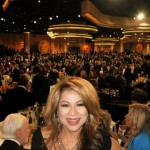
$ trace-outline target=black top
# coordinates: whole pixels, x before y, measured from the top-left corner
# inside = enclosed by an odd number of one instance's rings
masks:
[[[47,150],[47,148],[44,142],[44,140],[42,136],[41,129],[42,128],[38,128],[34,133],[32,138],[31,149],[32,150]],[[106,131],[101,131],[103,140],[101,143],[102,143],[102,148],[97,149],[99,150],[111,150],[111,139],[109,133],[105,132]]]
[[[102,143],[102,148],[99,148],[99,150],[111,150],[111,138],[109,137],[111,137],[109,133],[103,130],[101,131],[103,140],[101,143]]]
[[[31,150],[47,150],[46,144],[45,143],[41,132],[41,128],[37,128],[37,129],[34,133],[32,139],[31,146]]]
[[[26,150],[24,148],[14,141],[10,140],[5,140],[0,147],[0,150]]]

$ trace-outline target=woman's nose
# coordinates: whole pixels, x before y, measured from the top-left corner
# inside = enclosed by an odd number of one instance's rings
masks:
[[[76,112],[78,112],[76,107],[75,106],[71,106],[69,110],[69,115],[74,115],[78,113]]]

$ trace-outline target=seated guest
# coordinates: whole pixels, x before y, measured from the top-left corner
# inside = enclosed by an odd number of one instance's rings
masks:
[[[34,100],[42,105],[42,103],[46,103],[47,97],[45,99],[45,90],[44,92],[45,86],[44,84],[45,80],[45,76],[42,74],[39,66],[34,66],[33,69],[33,75],[32,82],[31,91],[33,95]]]
[[[125,148],[126,146],[128,150],[149,150],[150,148],[150,110],[148,106],[141,104],[133,104],[129,106],[129,110],[127,115],[126,116],[126,126],[130,129],[131,133],[129,136],[129,140],[128,141],[125,145]]]
[[[139,88],[135,88],[131,93],[131,99],[132,103],[139,103],[149,105],[149,98],[147,92]]]
[[[10,67],[11,71],[10,75],[12,79],[12,82],[18,82],[18,80],[20,76],[20,72],[17,66],[16,62],[12,61],[11,63],[10,61]]]
[[[8,114],[13,113],[17,113],[19,109],[20,110],[21,110],[29,106],[34,105],[34,100],[33,102],[32,94],[29,92],[28,92],[26,88],[27,88],[29,80],[28,79],[26,75],[22,75],[19,79],[18,81],[18,85],[17,87],[12,89],[8,89],[6,93],[3,98],[2,102],[0,103],[0,107],[2,111],[0,113],[0,120],[3,120]]]
[[[94,77],[94,74],[92,70],[91,69],[90,63],[86,62],[83,67],[80,73],[80,77],[81,77],[88,80],[89,79]]]
[[[132,104],[135,104],[135,103],[140,103],[140,104],[143,104],[149,106],[150,103],[149,103],[149,98],[148,98],[148,95],[147,92],[139,88],[134,88],[134,90],[131,92],[131,102],[132,102]],[[124,121],[123,121],[123,125],[119,127],[123,127],[125,129],[125,132],[124,132],[124,137],[121,137],[124,138],[122,139],[123,140],[122,145],[124,145],[126,142],[131,133],[131,132],[130,128],[128,126],[127,127],[125,122],[126,122],[126,118],[124,119]],[[123,139],[125,139],[124,141]]]
[[[141,77],[138,79],[142,80],[142,81],[135,83],[135,84],[133,88],[138,88],[144,90],[146,93],[147,91],[147,93],[150,100],[150,85],[149,87],[148,82],[144,82],[145,78]]]
[[[126,95],[125,93],[125,99],[131,101],[131,93],[133,90],[132,84],[132,80],[133,79],[129,78],[126,80],[125,91]]]
[[[4,140],[4,141],[0,147],[0,150],[24,150],[23,145],[27,143],[28,141],[30,131],[28,121],[26,117],[20,114],[16,113],[15,114],[11,114],[7,116],[3,122],[2,129],[2,137]]]

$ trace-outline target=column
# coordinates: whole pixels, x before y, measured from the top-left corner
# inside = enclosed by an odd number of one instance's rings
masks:
[[[30,32],[24,32],[24,51],[29,54],[30,52]]]
[[[120,38],[120,52],[123,52],[124,51],[123,38]]]

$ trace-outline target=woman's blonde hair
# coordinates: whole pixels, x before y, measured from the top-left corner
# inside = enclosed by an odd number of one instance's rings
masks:
[[[100,123],[101,123],[100,126],[101,129],[107,131],[109,134],[112,120],[111,114],[107,111],[109,110],[103,110],[101,114],[100,120],[101,118]]]
[[[150,118],[150,108],[147,106],[143,104],[131,104],[133,105],[129,105],[129,113],[132,123],[132,130],[133,130],[135,135],[136,135],[142,131],[147,129],[147,127],[150,123],[149,124]]]
[[[140,132],[145,131],[150,134],[150,108],[147,106],[143,104],[135,103],[137,104],[133,104],[129,105],[129,110],[128,115],[129,113],[131,123],[131,127],[130,129],[131,133],[129,137],[129,141],[126,143],[125,147],[127,147],[133,137],[137,136]]]
[[[89,145],[84,143],[88,142],[89,141],[84,141],[84,139],[89,140],[90,147],[95,147],[95,150],[98,145],[98,141],[97,143],[95,139],[100,138],[102,137],[98,134],[97,133],[97,129],[99,125],[99,118],[101,114],[101,111],[99,102],[99,98],[97,94],[97,92],[90,82],[82,78],[78,77],[68,77],[63,79],[55,86],[55,87],[51,92],[51,93],[49,96],[46,104],[45,119],[46,124],[50,127],[51,133],[50,137],[49,138],[49,142],[55,143],[59,134],[59,125],[58,121],[57,112],[58,106],[62,92],[67,89],[71,89],[77,92],[82,98],[84,104],[89,114],[89,116],[88,123],[85,123],[81,132],[80,139],[82,142],[81,149],[85,149],[84,145],[85,146]]]

